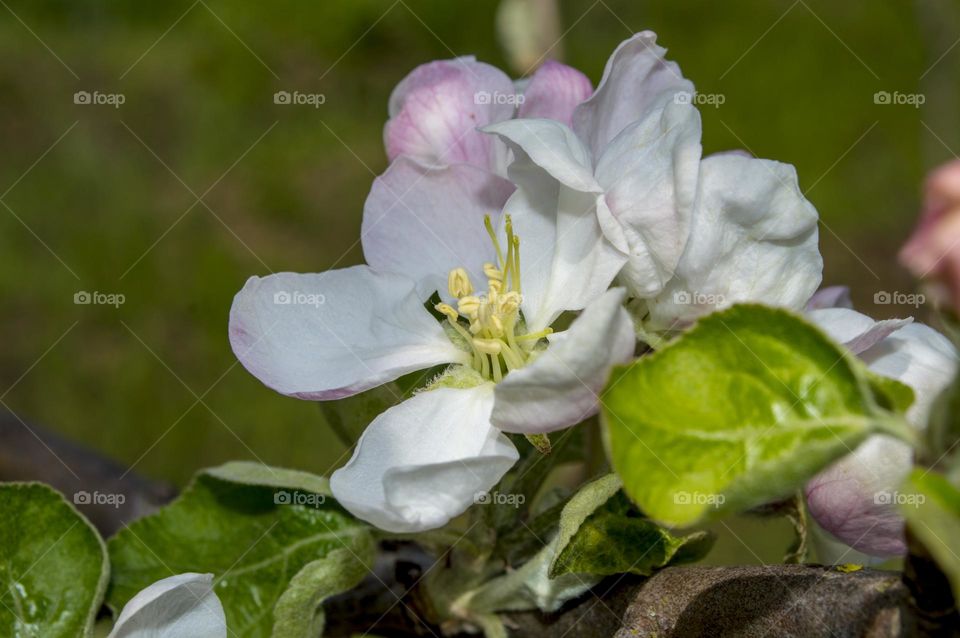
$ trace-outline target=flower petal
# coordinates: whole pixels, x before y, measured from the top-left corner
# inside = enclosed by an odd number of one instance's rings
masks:
[[[621,274],[621,279],[635,296],[649,298],[659,293],[673,275],[688,239],[701,161],[701,123],[698,111],[688,104],[668,103],[665,108],[656,110],[643,119],[629,126],[610,143],[597,163],[596,176],[605,192],[604,201],[619,229],[612,234],[605,227],[605,232],[612,242],[620,233],[624,236],[629,252],[629,259]]]
[[[550,325],[562,311],[582,309],[606,290],[625,262],[627,256],[604,237],[596,211],[599,189],[588,169],[585,151],[570,130],[559,123],[546,120],[512,120],[487,129],[500,135],[512,149],[515,157],[507,172],[518,188],[507,203],[503,211],[512,216],[514,228],[521,241],[522,308],[529,330],[538,331]]]
[[[558,121],[571,127],[574,109],[592,94],[593,88],[589,79],[578,70],[553,60],[547,60],[536,70],[523,93],[523,100],[518,109],[518,118],[544,118]]]
[[[494,224],[498,223],[501,209],[514,189],[510,182],[483,169],[464,164],[430,168],[406,157],[400,157],[390,165],[384,174],[376,178],[365,204],[361,235],[366,262],[379,271],[399,273],[416,281],[419,295],[425,300],[436,290],[447,297],[447,275],[452,268],[465,267],[475,283],[484,281],[482,263],[496,261],[493,246],[484,226],[484,215],[490,215]]]
[[[807,316],[822,329],[833,339],[843,345],[854,354],[859,354],[878,344],[891,334],[910,323],[913,318],[876,321],[865,315],[850,309],[842,308],[825,308],[807,312]]]
[[[528,366],[511,372],[495,387],[495,401],[491,419],[494,425],[504,431],[528,434],[546,433],[574,425],[597,411],[600,392],[606,383],[613,365],[624,363],[632,359],[636,340],[632,321],[622,305],[625,295],[624,288],[610,289],[588,306],[566,331],[552,335],[548,348]]]
[[[157,581],[135,595],[123,608],[108,638],[215,638],[227,636],[226,620],[222,604],[213,590],[213,574],[184,573]]]
[[[650,31],[644,31],[633,36],[619,45],[608,60],[601,82],[591,98],[578,107],[573,116],[573,128],[591,151],[594,157],[599,157],[605,146],[630,124],[643,118],[649,111],[662,106],[678,92],[694,93],[694,87],[690,81],[683,78],[677,64],[664,59],[666,50],[656,44],[656,34]]]
[[[907,418],[914,427],[922,429],[926,427],[930,410],[937,395],[950,383],[957,370],[957,352],[948,339],[928,326],[916,322],[901,328],[875,346],[859,354],[873,372],[902,381],[914,390],[915,400],[906,413]]]
[[[281,393],[303,399],[328,400],[350,396],[417,370],[444,363],[469,360],[465,352],[458,350],[446,336],[440,324],[424,308],[411,280],[395,274],[377,273],[366,265],[314,274],[278,273],[263,278],[251,277],[235,298],[230,313],[230,340],[234,352],[245,368],[269,387]]]
[[[794,167],[777,162],[746,157],[738,153],[724,153],[705,158],[701,163],[697,200],[691,225],[691,235],[674,277],[662,293],[648,304],[650,330],[664,330],[689,324],[699,316],[736,303],[749,301],[801,310],[817,288],[821,280],[822,262],[818,247],[817,211],[801,194]]]
[[[845,286],[831,286],[820,289],[816,292],[807,303],[806,310],[816,310],[830,308],[843,308],[852,309],[853,305],[850,294],[850,289]]]
[[[442,165],[462,162],[493,170],[495,159],[494,140],[478,132],[476,128],[513,117],[516,103],[514,86],[509,77],[497,68],[466,56],[455,59],[435,61],[417,67],[396,86],[389,100],[390,118],[384,129],[384,139],[388,157],[391,161],[401,155],[408,155],[430,165]]]
[[[590,154],[570,128],[559,122],[545,119],[515,119],[484,127],[483,132],[496,135],[513,148],[515,154],[520,152],[536,165],[561,183],[577,191],[600,193],[601,188],[594,178]]]
[[[856,550],[875,556],[890,556],[902,554],[905,550],[903,534],[903,520],[898,511],[896,493],[912,469],[912,451],[907,443],[885,436],[872,436],[850,454],[832,465],[812,479],[806,486],[807,503],[810,513],[823,528]]]
[[[479,493],[489,490],[518,459],[518,453],[508,438],[489,424],[494,392],[490,383],[468,389],[441,388],[422,392],[381,414],[366,429],[348,463],[332,474],[330,486],[338,502],[356,516],[384,530],[401,533],[422,531],[441,527],[468,508]]]

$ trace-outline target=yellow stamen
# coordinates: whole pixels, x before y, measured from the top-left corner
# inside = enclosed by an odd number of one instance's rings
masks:
[[[457,268],[449,272],[448,279],[448,289],[451,295],[458,299],[466,295],[471,295],[474,291],[472,283],[466,270],[462,268]]]
[[[435,305],[435,309],[442,314],[449,318],[452,322],[456,322],[459,317],[459,315],[455,309],[449,305],[445,303],[440,303]]]

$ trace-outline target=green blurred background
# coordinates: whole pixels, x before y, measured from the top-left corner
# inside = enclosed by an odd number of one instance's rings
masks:
[[[509,69],[495,26],[496,1],[353,0],[246,2],[207,0],[162,3],[4,0],[0,9],[0,204],[0,331],[0,398],[19,415],[80,440],[150,476],[183,483],[195,469],[242,457],[326,473],[342,460],[344,448],[328,431],[316,405],[280,396],[266,389],[235,362],[225,334],[231,298],[248,276],[276,271],[316,271],[358,263],[361,210],[373,176],[386,168],[381,136],[388,96],[395,83],[420,62],[468,54]],[[724,95],[722,107],[702,106],[705,151],[740,148],[797,165],[802,187],[820,211],[826,284],[851,284],[860,309],[877,316],[926,315],[928,309],[874,304],[878,291],[913,292],[914,284],[894,259],[912,225],[924,172],[960,149],[958,81],[960,4],[946,1],[868,0],[560,0],[563,59],[598,81],[608,54],[632,32],[651,28],[702,93]],[[320,108],[273,104],[277,89],[326,95]],[[124,94],[122,106],[74,104],[73,93],[82,90]],[[73,304],[79,290],[124,294],[122,307]],[[923,107],[874,103],[877,91],[925,95]]]

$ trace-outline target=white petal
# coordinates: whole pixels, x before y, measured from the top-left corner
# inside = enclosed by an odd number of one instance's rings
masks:
[[[902,554],[905,548],[903,537],[903,520],[898,511],[896,495],[912,468],[912,451],[907,443],[885,436],[872,436],[855,450],[813,478],[806,487],[807,503],[811,514],[824,529],[856,550],[872,555],[887,556]]]
[[[184,573],[157,581],[135,595],[123,608],[108,638],[211,638],[226,637],[227,631],[225,616],[221,603],[213,590],[213,574]]]
[[[536,332],[550,325],[563,310],[580,310],[606,290],[625,262],[627,256],[604,237],[596,210],[600,196],[586,165],[580,164],[582,149],[570,131],[561,125],[540,120],[517,120],[494,127],[498,131],[506,131],[504,138],[513,148],[515,158],[508,173],[518,188],[507,202],[504,212],[510,214],[521,243],[522,308],[529,329]],[[544,145],[544,141],[558,144],[555,148]],[[532,149],[537,154],[535,159],[526,152]]]
[[[624,288],[610,290],[588,306],[566,331],[552,335],[548,348],[528,366],[510,373],[496,386],[492,423],[503,431],[531,434],[550,432],[576,424],[597,411],[599,396],[614,365],[627,362],[632,358],[636,341],[632,320],[621,305],[625,296]]]
[[[801,310],[817,288],[821,280],[822,262],[818,247],[817,211],[801,194],[793,167],[779,162],[750,158],[733,152],[706,157],[701,164],[697,200],[691,225],[691,235],[674,277],[662,293],[648,304],[650,329],[661,330],[687,325],[699,316],[739,302],[755,302]]]
[[[338,502],[356,516],[384,530],[403,533],[421,531],[441,527],[472,505],[477,494],[488,491],[518,459],[517,451],[507,437],[489,424],[494,392],[490,383],[469,389],[443,388],[421,392],[377,417],[364,432],[350,461],[331,476],[330,486]]]
[[[441,60],[419,66],[400,82],[391,95],[389,103],[390,119],[383,130],[388,157],[392,160],[401,155],[411,156],[427,164],[437,165],[467,163],[490,170],[494,166],[497,142],[477,131],[478,127],[513,117],[516,102],[513,84],[508,76],[495,67],[477,61],[470,56],[451,60]]]
[[[594,178],[589,152],[570,128],[559,122],[545,119],[515,119],[484,127],[483,132],[497,135],[513,148],[516,154],[518,148],[535,164],[561,183],[577,191],[598,193],[602,191]]]
[[[456,348],[446,336],[438,321],[426,311],[412,281],[399,275],[375,272],[366,265],[314,274],[279,273],[262,278],[252,276],[235,298],[230,313],[230,340],[234,352],[245,368],[269,387],[283,394],[305,399],[326,400],[350,396],[414,371],[440,364],[467,360],[466,354]]]
[[[698,110],[687,104],[674,104],[670,102],[664,109],[654,111],[645,118],[629,126],[610,143],[599,160],[595,171],[598,180],[605,192],[604,201],[619,229],[612,234],[605,228],[608,238],[615,242],[618,235],[624,235],[630,257],[620,277],[634,296],[648,298],[659,293],[674,273],[689,235],[701,158],[701,125]]]
[[[375,270],[402,274],[416,281],[419,295],[425,300],[436,290],[445,298],[447,294],[447,275],[452,268],[466,267],[476,286],[484,281],[482,263],[496,261],[493,246],[484,226],[484,215],[490,215],[494,225],[498,223],[501,209],[514,189],[510,182],[483,169],[464,164],[432,169],[408,158],[401,157],[392,163],[385,173],[376,179],[365,204],[361,235],[365,259]]]
[[[643,118],[648,112],[661,106],[679,92],[693,93],[694,87],[690,81],[683,78],[676,63],[663,60],[666,50],[656,44],[656,34],[650,31],[644,31],[633,36],[619,45],[607,62],[603,77],[593,96],[576,109],[574,116],[574,129],[596,158],[602,153],[603,148],[631,123]]]
[[[951,381],[957,370],[957,352],[948,339],[928,326],[914,322],[898,330],[877,345],[859,355],[874,372],[903,382],[914,390],[915,398],[914,404],[908,409],[906,416],[915,428],[925,429],[933,400]]]
[[[903,319],[893,319],[877,321],[861,313],[845,308],[824,308],[824,309],[808,311],[806,315],[833,339],[855,354],[859,354],[879,343],[891,334],[910,323],[913,318]]]

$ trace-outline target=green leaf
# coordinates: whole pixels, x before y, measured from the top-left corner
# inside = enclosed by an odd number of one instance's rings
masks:
[[[332,496],[327,478],[306,472],[269,466],[258,462],[242,461],[232,461],[220,466],[204,470],[206,474],[227,482],[256,486],[265,486],[277,488],[284,490],[299,490],[327,496]]]
[[[684,537],[676,537],[653,522],[638,515],[620,490],[621,483],[618,476],[611,474],[586,485],[568,502],[561,515],[556,554],[550,566],[549,575],[554,578],[568,573],[585,573],[600,576],[625,573],[647,576],[657,569],[672,563],[695,561],[704,556],[712,546],[714,539],[708,532],[696,532]]]
[[[7,483],[0,486],[0,511],[4,512],[0,526],[0,588],[0,635],[27,638],[72,638],[91,635],[96,615],[100,607],[109,577],[109,567],[105,545],[96,530],[62,495],[48,486],[37,483]]]
[[[707,317],[662,350],[617,371],[606,392],[602,412],[607,448],[614,469],[623,479],[625,492],[653,519],[671,525],[691,525],[722,509],[742,510],[790,495],[823,467],[853,449],[869,435],[881,429],[906,437],[907,426],[903,418],[882,409],[875,399],[863,364],[809,323],[788,311],[754,305],[740,305]]]
[[[325,495],[298,490],[290,492],[268,485],[251,485],[222,479],[212,474],[200,473],[178,499],[155,514],[136,521],[108,541],[114,571],[107,600],[114,609],[119,609],[141,589],[161,578],[184,572],[202,572],[215,574],[215,591],[222,602],[231,636],[242,638],[271,636],[274,606],[283,595],[292,579],[308,565],[344,548],[360,557],[372,541],[370,529],[347,514]],[[249,473],[217,468],[215,474],[250,477]],[[299,594],[291,593],[281,611],[289,609]],[[312,576],[305,575],[297,584],[301,585]],[[289,481],[277,481],[287,488]]]
[[[934,472],[915,469],[907,481],[908,498],[902,499],[901,510],[911,531],[927,549],[949,580],[955,598],[960,598],[960,509],[960,491],[943,476]]]
[[[370,569],[375,553],[375,545],[371,538],[366,542],[360,542],[353,550],[345,547],[331,551],[325,557],[307,564],[294,576],[286,590],[279,598],[274,608],[275,623],[272,638],[317,638],[323,634],[325,619],[322,606],[323,600],[333,595],[347,591],[356,586]]]
[[[874,373],[868,369],[865,369],[867,378],[878,404],[882,407],[892,412],[903,413],[914,403],[915,395],[911,387],[897,380]]]

